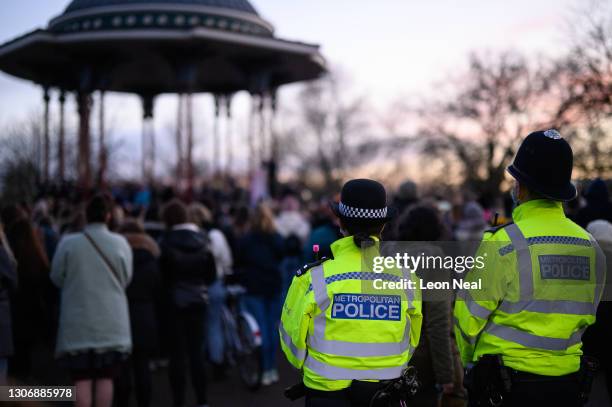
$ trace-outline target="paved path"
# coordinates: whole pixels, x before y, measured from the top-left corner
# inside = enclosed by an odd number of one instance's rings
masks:
[[[241,382],[236,372],[230,372],[229,377],[223,381],[209,381],[209,401],[210,407],[277,407],[303,407],[303,400],[292,403],[283,397],[283,390],[299,381],[299,373],[285,361],[279,357],[280,370],[279,368],[280,382],[274,385],[261,388],[254,392],[248,390]],[[153,407],[172,407],[166,368],[155,371],[154,380]],[[192,402],[187,407],[196,406],[190,391],[189,398]]]

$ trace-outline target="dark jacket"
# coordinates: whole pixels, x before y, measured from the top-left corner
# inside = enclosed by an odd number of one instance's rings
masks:
[[[17,276],[15,268],[5,249],[0,244],[0,358],[11,356],[13,352],[13,337],[11,316],[10,299],[9,292],[15,290],[17,286]]]
[[[612,204],[610,201],[608,189],[604,181],[600,179],[595,179],[589,186],[585,194],[587,205],[578,211],[575,218],[575,222],[582,227],[586,228],[590,222],[600,219],[612,222]]]
[[[152,353],[158,348],[158,327],[156,311],[161,285],[161,281],[158,260],[160,254],[158,246],[149,235],[133,233],[124,235],[133,250],[133,276],[131,282],[126,291],[129,303],[132,340],[134,351]]]
[[[280,263],[284,256],[284,242],[282,237],[278,233],[268,234],[257,232],[249,232],[238,241],[236,267],[240,276],[241,281],[247,289],[248,294],[262,296],[269,296],[280,295],[282,288],[282,278],[280,268]]]
[[[198,285],[209,285],[216,280],[216,268],[214,263],[214,259],[210,250],[209,241],[207,236],[193,225],[189,225],[185,227],[178,227],[163,233],[160,238],[159,243],[161,251],[160,263],[162,279],[165,287],[170,288],[178,284],[176,283]]]

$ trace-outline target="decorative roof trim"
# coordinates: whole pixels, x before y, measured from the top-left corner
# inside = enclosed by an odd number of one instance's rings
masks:
[[[82,41],[133,39],[173,39],[196,38],[210,39],[247,45],[306,55],[311,55],[313,60],[325,68],[325,61],[319,51],[319,46],[310,44],[266,37],[256,37],[248,35],[203,28],[198,28],[189,31],[179,30],[120,30],[72,33],[61,35],[54,35],[46,31],[37,31],[29,35],[17,39],[4,45],[0,45],[0,56],[31,43],[38,41],[42,41],[58,43],[66,43]]]
[[[173,12],[204,13],[240,19],[248,21],[266,27],[273,35],[274,31],[274,26],[257,15],[239,11],[217,7],[208,6],[180,5],[170,3],[166,4],[161,3],[159,4],[131,4],[111,6],[99,6],[67,13],[58,16],[51,19],[48,25],[50,28],[61,23],[74,18],[87,17],[118,12],[158,12],[162,11]]]

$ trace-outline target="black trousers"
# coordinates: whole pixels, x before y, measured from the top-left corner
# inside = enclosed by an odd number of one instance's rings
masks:
[[[115,407],[128,407],[132,388],[132,373],[135,386],[135,394],[138,407],[149,407],[151,403],[152,383],[152,376],[149,365],[151,359],[148,352],[144,353],[135,349],[129,360],[123,368],[119,376],[115,381]]]
[[[557,378],[540,376],[538,379],[534,374],[532,378],[526,379],[517,378],[512,380],[512,388],[510,393],[504,396],[501,406],[506,407],[534,407],[538,406],[573,407],[578,407],[582,406],[580,399],[580,386],[578,382],[577,375],[573,375]],[[473,407],[485,407],[481,404],[477,404],[470,400],[468,406]]]
[[[187,309],[175,310],[170,321],[169,352],[170,361],[169,370],[169,376],[174,406],[179,407],[185,406],[185,387],[187,371],[189,367],[191,381],[198,405],[207,404],[207,387],[205,350],[206,314],[206,308],[202,306]]]

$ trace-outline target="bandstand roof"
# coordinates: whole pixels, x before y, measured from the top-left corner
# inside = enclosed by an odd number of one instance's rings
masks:
[[[272,25],[261,17],[247,0],[73,0],[62,14],[52,19],[46,29],[39,29],[0,45],[0,69],[12,75],[47,86],[70,90],[93,90],[100,89],[149,95],[180,92],[201,92],[230,93],[242,90],[257,92],[275,88],[285,84],[318,78],[325,70],[325,63],[317,45],[276,38]]]

